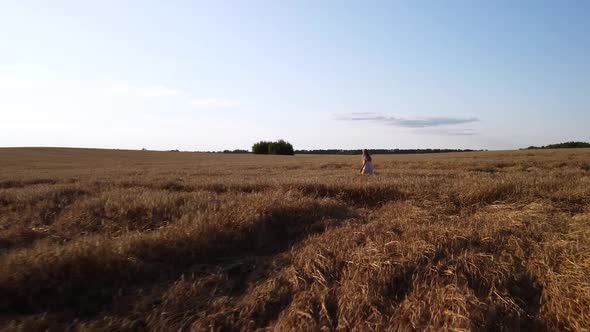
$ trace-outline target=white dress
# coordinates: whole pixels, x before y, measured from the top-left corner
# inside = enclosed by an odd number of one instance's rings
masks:
[[[364,174],[373,174],[373,166],[372,161],[366,161],[363,168],[361,173]]]

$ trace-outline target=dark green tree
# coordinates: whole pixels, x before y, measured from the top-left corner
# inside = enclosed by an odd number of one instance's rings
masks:
[[[252,147],[252,152],[255,154],[268,154],[269,150],[269,146],[271,142],[263,141],[262,141],[255,143]]]
[[[289,143],[281,139],[275,142],[262,141],[255,143],[252,147],[252,152],[255,154],[263,154],[286,155],[294,155],[294,150],[292,144]]]

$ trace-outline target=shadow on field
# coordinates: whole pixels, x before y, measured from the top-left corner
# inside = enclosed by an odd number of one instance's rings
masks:
[[[546,323],[539,317],[539,313],[541,306],[541,298],[543,289],[539,282],[533,277],[526,273],[515,276],[496,286],[502,292],[493,295],[498,301],[486,303],[486,297],[480,296],[480,300],[483,300],[486,304],[481,313],[480,318],[472,321],[472,330],[495,331],[509,330],[518,331],[547,331]],[[476,288],[472,286],[472,290],[476,291]]]
[[[395,186],[357,185],[337,185],[315,184],[294,184],[285,186],[284,189],[292,189],[299,190],[306,195],[316,198],[322,198],[326,197],[338,199],[346,203],[355,207],[377,207],[389,202],[405,199],[407,195]]]
[[[430,264],[437,266],[438,271],[454,271],[466,284],[473,292],[484,306],[476,309],[481,315],[474,314],[472,322],[474,330],[496,331],[505,329],[518,330],[546,331],[546,326],[539,317],[543,287],[536,277],[523,270],[522,266],[523,262],[513,254],[515,259],[510,267],[510,275],[506,278],[497,278],[494,273],[500,273],[502,265],[493,265],[501,263],[483,260],[479,261],[477,257],[484,257],[488,255],[497,256],[508,247],[508,242],[518,237],[521,241],[520,246],[523,251],[523,255],[528,256],[532,254],[534,244],[542,240],[533,236],[525,231],[508,232],[498,231],[499,241],[483,241],[472,238],[458,238],[445,242],[438,246],[432,261],[417,270],[423,270]],[[479,319],[474,318],[479,315]]]
[[[44,312],[77,317],[91,317],[111,307],[117,300],[138,290],[172,282],[186,273],[210,275],[212,271],[223,271],[229,275],[228,292],[237,297],[252,283],[264,277],[264,270],[277,254],[285,251],[309,235],[322,232],[328,227],[336,226],[344,219],[353,217],[353,211],[340,204],[332,202],[322,202],[308,205],[276,206],[267,208],[263,214],[248,222],[236,223],[234,227],[212,225],[209,230],[198,227],[191,229],[174,228],[167,233],[155,233],[120,239],[93,241],[92,238],[68,244],[56,252],[42,253],[36,257],[17,257],[7,266],[0,277],[0,309],[6,314],[28,314]]]
[[[3,228],[0,228],[0,251],[29,246],[38,240],[45,238],[50,234],[43,230],[53,224],[64,210],[70,206],[80,198],[90,194],[87,191],[77,186],[66,185],[53,187],[48,190],[43,192],[43,195],[13,195],[0,197],[0,214],[6,216],[7,221]],[[2,206],[13,206],[6,210],[1,210]]]
[[[546,330],[545,324],[538,318],[539,311],[541,306],[542,287],[538,281],[528,274],[524,274],[510,280],[506,284],[510,296],[524,313],[524,315],[517,313],[513,313],[507,317],[499,317],[492,314],[487,322],[491,323],[488,330],[498,330],[503,327],[509,326],[515,329],[537,331],[542,331]]]
[[[33,179],[31,180],[10,180],[0,181],[0,189],[21,188],[34,185],[45,184],[54,184],[58,183],[58,181],[53,179]]]
[[[75,202],[79,198],[88,194],[88,192],[84,190],[73,188],[64,188],[66,189],[59,190],[52,193],[45,198],[46,202],[43,202],[43,206],[40,210],[40,220],[43,224],[48,225],[53,223],[61,212],[67,207]]]
[[[231,192],[236,193],[255,193],[264,191],[272,187],[264,184],[240,184],[232,183],[228,184],[222,183],[192,184],[187,184],[180,180],[176,180],[172,181],[164,181],[157,183],[148,183],[133,181],[127,181],[119,183],[117,187],[124,188],[136,188],[140,187],[155,190],[164,190],[181,193],[192,192],[204,190],[218,194],[229,193]]]

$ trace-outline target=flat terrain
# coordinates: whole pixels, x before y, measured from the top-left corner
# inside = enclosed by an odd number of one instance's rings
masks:
[[[358,175],[361,156],[261,156],[168,152],[28,148],[24,149],[0,149],[0,330],[13,330],[214,331],[289,330],[379,330],[515,330],[590,331],[590,149],[464,153],[457,154],[373,156],[377,174],[369,178]]]

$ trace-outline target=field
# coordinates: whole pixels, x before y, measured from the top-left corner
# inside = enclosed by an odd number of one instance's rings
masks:
[[[509,330],[590,331],[590,149],[574,149],[414,155],[375,155],[376,176],[359,176],[360,156],[266,156],[168,152],[29,148],[25,149],[0,149],[0,330],[46,331],[82,330],[143,331],[240,331],[263,330],[292,331],[344,330],[367,331]]]

